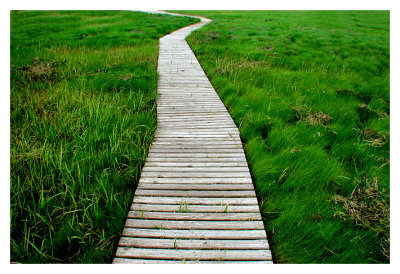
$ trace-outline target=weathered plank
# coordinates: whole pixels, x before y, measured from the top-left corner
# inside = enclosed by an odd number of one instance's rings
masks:
[[[225,145],[229,145],[242,146],[240,140],[219,140],[221,141],[215,140],[201,140],[201,142],[198,140],[191,140],[179,139],[177,138],[173,139],[169,138],[164,140],[162,139],[154,140],[153,144],[156,145],[166,145],[187,146],[212,146]]]
[[[231,190],[228,191],[224,190],[215,190],[211,191],[207,190],[150,190],[141,188],[136,190],[135,195],[143,196],[170,197],[256,197],[254,190],[237,190],[239,191]]]
[[[250,221],[248,220],[255,221],[260,221],[262,216],[258,213],[227,213],[229,212],[223,213],[185,213],[185,207],[181,207],[182,212],[178,212],[173,214],[169,213],[161,212],[157,212],[133,211],[129,211],[128,218],[137,219],[144,219],[167,220],[183,220],[218,221]]]
[[[140,259],[124,258],[115,258],[113,262],[115,264],[272,264],[274,263],[270,260],[266,261],[230,261],[226,260],[220,261],[213,261],[201,260],[203,261],[195,260],[196,261],[190,260],[163,260],[165,259],[159,260]]]
[[[157,172],[247,172],[250,170],[246,167],[230,167],[232,166],[224,167],[195,167],[191,166],[187,167],[163,167],[145,166],[142,171]]]
[[[209,197],[205,198],[199,197],[194,198],[192,197],[158,197],[154,198],[154,197],[141,196],[135,195],[133,202],[136,203],[159,204],[180,204],[184,205],[185,204],[192,205],[190,204],[203,205],[258,205],[257,199],[255,197],[245,198],[217,198]]]
[[[166,238],[173,239],[177,238],[182,239],[234,239],[232,240],[241,239],[266,239],[266,234],[264,229],[260,230],[212,230],[187,230],[165,229],[152,229],[130,228],[124,228],[122,235],[126,237],[151,238]]]
[[[207,240],[195,239],[197,240],[189,239],[165,239],[143,238],[138,238],[122,237],[119,246],[126,247],[151,248],[178,249],[225,249],[236,250],[269,249],[269,245],[267,239],[245,240]]]
[[[223,205],[187,205],[183,204],[183,205],[179,204],[173,205],[161,204],[141,204],[133,203],[130,208],[130,210],[134,211],[165,212],[181,212],[204,213],[239,213],[244,212],[259,213],[258,205],[227,205],[229,206]]]
[[[139,181],[139,184],[144,183],[164,183],[171,184],[169,183],[182,184],[186,184],[190,183],[191,184],[195,183],[199,184],[208,183],[231,184],[235,184],[236,183],[240,184],[247,183],[252,183],[252,182],[251,178],[225,178],[227,177],[219,178],[147,178],[141,177]]]
[[[165,144],[164,145],[158,144],[153,144],[151,147],[151,151],[156,150],[154,151],[162,150],[165,152],[168,150],[186,151],[195,150],[195,152],[201,152],[197,150],[201,150],[204,152],[212,152],[210,151],[219,152],[227,152],[222,150],[228,150],[226,149],[233,150],[240,150],[243,148],[239,145],[231,144],[230,146],[229,144],[223,145],[213,145],[209,146],[202,144],[183,145],[183,144],[179,145]]]
[[[188,229],[193,230],[197,229],[202,230],[206,229],[221,230],[225,230],[229,229],[233,231],[236,230],[257,230],[264,229],[263,222],[261,221],[195,221],[187,220],[183,221],[167,220],[157,220],[135,219],[130,219],[128,218],[125,223],[125,227],[130,228],[146,228],[153,229],[151,228],[162,229]]]
[[[146,183],[142,183],[136,188],[138,189],[157,190],[254,190],[254,188],[252,184],[204,184],[206,183],[200,184],[174,184]]]
[[[189,163],[187,162],[194,163],[229,163],[246,162],[246,160],[245,156],[239,157],[226,157],[228,156],[222,157],[198,157],[188,158],[190,157],[182,158],[178,156],[180,155],[175,155],[175,157],[166,157],[164,154],[164,157],[158,157],[160,156],[155,157],[151,155],[150,154],[146,160],[148,162],[168,162],[177,163],[182,162]]]
[[[124,258],[140,258],[155,259],[196,260],[272,260],[271,253],[269,250],[248,250],[244,251],[240,250],[196,250],[174,249],[152,249],[132,248],[128,248],[120,247],[117,251],[117,256]]]
[[[150,153],[225,153],[231,153],[243,155],[243,152],[241,148],[232,148],[234,149],[228,148],[193,148],[189,149],[181,148],[156,148],[152,147],[150,151]]]
[[[143,178],[147,178],[145,177],[152,178],[246,178],[250,177],[249,173],[241,171],[241,172],[228,173],[216,172],[189,172],[191,171],[185,172],[157,172],[143,171],[141,177]]]
[[[245,156],[243,152],[237,153],[212,153],[214,152],[207,153],[195,152],[190,154],[178,153],[165,153],[153,152],[149,151],[149,156],[157,158],[172,158],[177,157],[181,159],[184,158],[190,158],[188,159],[197,158],[240,158],[240,157],[244,158]]]
[[[227,162],[198,162],[194,163],[186,162],[147,162],[145,167],[202,167],[206,168],[207,167],[247,167],[247,163],[245,162],[235,162],[231,163]]]
[[[171,128],[165,129],[158,129],[157,133],[160,135],[167,135],[165,136],[172,135],[184,135],[182,134],[189,135],[193,135],[193,134],[201,136],[206,135],[212,135],[210,136],[218,135],[229,136],[229,134],[238,134],[238,131],[230,128],[196,128],[198,127],[194,128],[196,129],[178,128],[169,129]]]

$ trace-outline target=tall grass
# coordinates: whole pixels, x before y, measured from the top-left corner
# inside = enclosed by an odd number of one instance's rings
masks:
[[[209,17],[213,22],[189,36],[188,41],[213,85],[219,94],[239,128],[260,202],[274,257],[277,263],[388,263],[390,254],[389,219],[390,118],[389,69],[389,11],[184,11]]]
[[[11,221],[11,261],[26,263],[102,263],[111,262],[138,179],[154,134],[156,123],[156,102],[158,38],[181,27],[194,23],[196,19],[129,12],[89,11],[11,11],[11,145]]]

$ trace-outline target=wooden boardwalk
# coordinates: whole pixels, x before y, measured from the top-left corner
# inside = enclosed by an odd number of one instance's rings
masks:
[[[247,163],[237,128],[209,81],[184,38],[192,32],[211,21],[201,17],[201,22],[176,31],[160,39],[160,51],[158,65],[159,78],[157,111],[158,115],[158,127],[134,197],[113,263],[272,263],[272,258]]]

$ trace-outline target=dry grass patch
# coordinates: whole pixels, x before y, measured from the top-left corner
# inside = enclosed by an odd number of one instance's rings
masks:
[[[380,245],[382,254],[389,258],[390,254],[390,204],[389,193],[384,189],[379,187],[378,178],[364,179],[360,182],[358,180],[356,186],[349,197],[344,197],[340,195],[334,195],[334,201],[343,207],[336,212],[336,216],[343,220],[349,220],[354,222],[358,225],[367,229],[374,231],[379,234],[383,235]]]
[[[292,108],[295,113],[295,120],[298,121],[304,121],[309,125],[313,126],[322,125],[326,125],[332,122],[332,117],[325,113],[321,111],[314,111],[300,107],[292,107]]]
[[[374,147],[380,147],[387,143],[387,139],[385,135],[381,134],[381,133],[374,129],[363,129],[365,130],[360,130],[359,132],[368,145],[370,145]]]

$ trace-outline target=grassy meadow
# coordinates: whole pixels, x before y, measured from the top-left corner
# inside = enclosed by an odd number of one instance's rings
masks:
[[[388,263],[390,259],[389,212],[390,128],[389,56],[389,11],[183,11],[211,18],[213,22],[190,35],[187,40],[219,95],[239,128],[260,204],[274,258],[277,263]]]
[[[156,123],[156,104],[158,41],[160,37],[177,29],[199,21],[191,18],[123,11],[11,11],[11,70],[10,105],[11,139],[10,149],[11,175],[11,207],[10,234],[11,262],[26,263],[110,263],[116,248],[139,176],[155,131]]]

